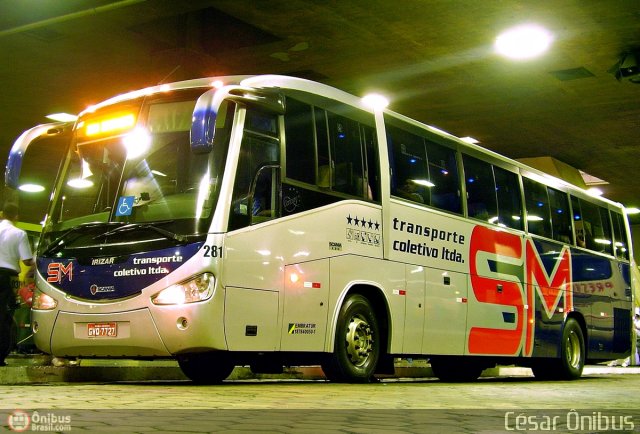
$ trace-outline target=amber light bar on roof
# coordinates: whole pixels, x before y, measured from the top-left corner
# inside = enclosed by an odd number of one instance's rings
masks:
[[[78,132],[85,136],[90,137],[111,133],[123,131],[133,128],[135,125],[136,119],[134,115],[130,113],[127,113],[100,119],[91,119],[81,122],[78,126]]]

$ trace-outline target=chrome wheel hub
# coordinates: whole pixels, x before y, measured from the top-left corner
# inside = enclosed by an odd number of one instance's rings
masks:
[[[346,338],[346,348],[347,354],[351,362],[354,366],[361,367],[365,365],[369,361],[371,352],[373,351],[373,338],[371,328],[367,322],[366,319],[360,316],[354,316],[350,321],[347,329]]]

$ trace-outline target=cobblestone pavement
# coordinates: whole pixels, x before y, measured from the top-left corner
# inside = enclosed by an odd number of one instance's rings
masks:
[[[372,384],[334,384],[322,381],[240,381],[211,386],[196,386],[188,382],[155,382],[108,384],[71,384],[65,383],[11,386],[2,386],[2,408],[129,409],[310,409],[318,408],[342,410],[355,408],[367,409],[540,408],[640,408],[640,401],[633,394],[640,389],[640,376],[612,375],[587,377],[575,382],[542,382],[529,378],[483,379],[473,383],[443,383],[434,379],[413,381],[407,380],[387,380]]]
[[[195,386],[186,381],[113,383],[109,384],[63,383],[32,385],[2,386],[1,420],[8,421],[3,426],[11,432],[10,421],[31,419],[31,429],[42,431],[42,423],[52,420],[64,422],[48,425],[53,431],[64,432],[67,426],[73,432],[257,432],[352,432],[356,433],[421,432],[504,432],[514,429],[519,416],[525,424],[556,421],[556,429],[546,431],[569,432],[582,426],[589,432],[619,431],[640,432],[640,404],[636,397],[640,384],[640,375],[589,375],[576,382],[541,382],[529,377],[507,378],[485,378],[474,383],[448,384],[432,379],[410,380],[388,380],[366,385],[334,384],[322,381],[234,381],[215,386]]]

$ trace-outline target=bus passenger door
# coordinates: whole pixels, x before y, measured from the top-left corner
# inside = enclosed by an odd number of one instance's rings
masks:
[[[464,353],[466,338],[467,299],[468,295],[467,276],[462,273],[425,268],[426,291],[425,304],[425,325],[422,349],[423,354],[436,354],[459,355]]]
[[[281,351],[324,351],[324,346],[327,322],[329,283],[329,259],[324,259],[297,264],[285,266],[285,274],[284,311],[281,336]]]

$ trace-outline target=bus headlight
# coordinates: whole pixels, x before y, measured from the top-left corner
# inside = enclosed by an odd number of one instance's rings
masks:
[[[55,309],[57,305],[57,301],[52,297],[46,294],[40,290],[36,288],[36,289],[32,298],[32,309],[37,310],[51,310]]]
[[[210,273],[205,273],[187,281],[173,285],[159,292],[151,297],[152,303],[158,305],[174,305],[197,302],[206,300],[212,296],[215,280],[214,276]]]

